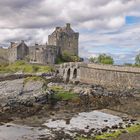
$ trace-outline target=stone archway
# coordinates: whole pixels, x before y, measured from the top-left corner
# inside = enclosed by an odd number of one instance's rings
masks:
[[[63,77],[65,74],[65,68],[63,71]]]
[[[59,70],[56,70],[56,74],[58,75],[59,74]]]
[[[69,82],[70,78],[70,73],[71,75],[70,71],[70,67],[67,72],[66,78],[66,82]]]
[[[77,77],[77,69],[75,68],[73,72],[73,79],[76,79]]]

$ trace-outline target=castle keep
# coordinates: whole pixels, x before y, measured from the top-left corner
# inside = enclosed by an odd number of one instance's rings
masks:
[[[50,35],[48,37],[48,41],[49,45],[61,46],[60,47],[60,51],[62,54],[66,52],[72,55],[74,55],[78,56],[78,43],[79,33],[74,32],[69,23],[68,24],[67,22],[66,27],[60,28],[62,27],[56,27],[55,31]]]
[[[12,62],[16,61],[17,60],[27,60],[31,62],[31,63],[46,64],[54,64],[56,61],[57,57],[64,54],[65,52],[71,55],[75,55],[78,56],[78,47],[79,33],[75,32],[74,31],[71,27],[69,23],[67,23],[65,27],[56,27],[55,31],[50,35],[48,37],[48,44],[42,45],[36,44],[32,46],[27,46],[24,41],[22,41],[19,43],[11,42],[11,46],[8,48],[9,56],[9,61]]]

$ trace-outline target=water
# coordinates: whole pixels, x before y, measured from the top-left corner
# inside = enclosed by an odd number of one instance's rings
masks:
[[[91,112],[83,112],[71,118],[69,123],[66,123],[66,120],[61,120],[56,118],[55,121],[52,119],[47,120],[45,124],[42,124],[42,128],[40,127],[32,127],[20,125],[9,123],[5,124],[0,126],[0,140],[37,140],[44,137],[46,138],[55,137],[55,133],[53,132],[59,132],[62,130],[66,133],[71,135],[72,137],[73,133],[73,132],[77,133],[82,130],[83,131],[86,133],[90,132],[91,129],[101,129],[107,126],[110,127],[114,125],[119,125],[117,124],[122,123],[122,119],[120,117],[108,114],[98,111],[93,111]],[[45,126],[47,127],[44,127]]]
[[[91,112],[86,112],[80,113],[76,116],[71,119],[69,124],[67,124],[65,120],[58,120],[54,121],[51,119],[47,121],[44,125],[48,126],[47,127],[58,131],[63,130],[66,132],[75,131],[85,130],[84,131],[84,132],[88,132],[92,129],[94,128],[95,129],[101,129],[107,127],[105,126],[111,127],[115,125],[119,125],[118,124],[123,122],[121,118],[117,116],[112,115],[100,112],[101,111],[93,111]]]
[[[7,124],[0,126],[0,140],[36,140],[42,135],[46,135],[48,133],[49,135],[49,129],[48,131],[46,130],[40,130],[40,128],[36,128],[25,126],[18,125],[14,124],[8,123]]]

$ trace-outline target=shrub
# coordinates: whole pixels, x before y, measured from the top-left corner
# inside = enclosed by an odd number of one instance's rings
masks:
[[[26,63],[26,62],[22,60],[17,60],[19,61],[15,61],[13,64],[13,65],[18,66],[25,65]]]
[[[93,63],[106,64],[113,64],[114,62],[113,58],[110,56],[106,54],[101,54],[97,57],[92,57],[88,60]]]
[[[140,65],[140,54],[139,54],[137,55],[136,55],[135,59],[135,63],[136,65]]]
[[[33,65],[32,68],[33,72],[37,72],[39,69],[39,67],[35,65]]]
[[[60,91],[62,92],[57,92],[59,93],[55,94],[55,98],[59,100],[71,100],[76,98],[77,96],[77,94],[71,92],[65,91]]]

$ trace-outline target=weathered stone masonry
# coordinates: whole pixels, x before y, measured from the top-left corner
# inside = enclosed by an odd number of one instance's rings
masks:
[[[8,49],[9,55],[7,56],[9,60],[9,62],[13,62],[17,60],[27,60],[31,62],[29,63],[47,64],[55,64],[58,57],[59,58],[62,54],[67,53],[71,55],[75,55],[78,56],[78,47],[79,37],[79,33],[74,31],[71,27],[69,23],[67,23],[66,26],[62,27],[56,27],[55,31],[51,34],[48,37],[48,43],[41,45],[40,45],[36,43],[35,45],[31,46],[28,47],[23,41],[19,43],[11,42],[11,46]]]
[[[68,24],[67,22],[66,27],[56,27],[55,31],[50,35],[48,37],[48,44],[51,45],[60,46],[60,50],[61,54],[67,53],[69,54],[78,56],[78,45],[79,37],[79,33],[74,31],[71,27],[69,23]]]
[[[74,63],[69,63],[65,64],[62,64],[59,69],[60,73],[60,75],[62,75],[65,81],[79,81],[83,83],[93,84],[97,84],[102,85],[107,87],[116,88],[133,88],[140,89],[140,68],[129,67],[121,66],[102,65],[94,64],[75,63]]]

